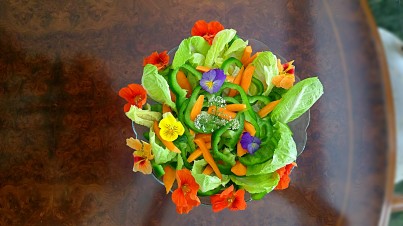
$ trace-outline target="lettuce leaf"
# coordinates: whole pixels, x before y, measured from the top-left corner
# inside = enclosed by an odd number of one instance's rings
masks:
[[[180,44],[177,51],[176,51],[172,64],[172,68],[175,69],[181,66],[187,62],[188,61],[193,65],[191,66],[203,65],[205,60],[205,57],[210,47],[210,46],[206,40],[202,37],[198,36],[193,36],[191,37],[183,40]]]
[[[255,175],[271,173],[282,167],[295,161],[297,157],[297,151],[295,142],[292,137],[292,133],[288,126],[278,121],[274,126],[274,130],[273,139],[279,140],[275,149],[272,158],[264,163],[252,165],[248,166],[246,176]]]
[[[321,83],[317,77],[312,77],[303,80],[299,82],[291,88],[283,95],[282,100],[274,109],[271,113],[271,120],[274,122],[278,121],[283,123],[287,123],[292,121],[300,116],[304,113],[320,98],[323,93],[323,87]]]
[[[278,174],[279,173],[274,172],[272,173],[242,177],[231,175],[230,174],[230,179],[237,185],[244,189],[250,193],[267,193],[271,191],[276,187],[278,183],[280,178]]]
[[[204,65],[208,67],[213,68],[213,66],[221,66],[221,65],[223,61],[223,56],[222,56],[227,47],[229,42],[233,39],[236,34],[236,31],[232,29],[225,29],[217,33],[210,48],[207,53]]]
[[[145,126],[150,128],[151,127],[153,126],[154,121],[159,121],[162,117],[161,113],[149,110],[144,110],[132,105],[129,111],[127,113],[126,111],[126,116],[137,124]]]
[[[279,74],[279,72],[277,66],[277,58],[272,52],[266,51],[265,52],[261,52],[251,64],[255,66],[255,70],[253,76],[260,80],[263,84],[265,88],[263,95],[267,96],[270,92],[274,85],[271,81],[272,81],[273,77]]]
[[[169,86],[167,82],[162,75],[159,74],[158,71],[157,67],[151,64],[147,64],[144,68],[143,72],[142,81],[142,85],[145,89],[146,90],[148,95],[154,100],[162,104],[164,103],[171,107],[171,109],[176,109],[176,106],[174,102],[172,102],[170,92]]]
[[[214,189],[221,185],[224,186],[229,181],[229,177],[226,175],[222,175],[222,180],[216,176],[212,176],[208,175],[202,173],[207,163],[204,159],[200,159],[202,160],[198,160],[194,161],[194,164],[191,172],[197,183],[199,184],[200,188],[199,188],[201,192],[206,192]]]
[[[155,135],[156,137],[156,135],[152,129],[151,129],[149,133],[149,140],[151,145],[153,156],[154,154],[154,160],[156,164],[161,164],[166,163],[172,160],[177,156],[181,157],[178,154],[167,149],[162,147],[156,143]]]
[[[245,41],[240,38],[239,38],[235,40],[225,52],[223,56],[224,59],[229,59],[227,58],[233,57],[239,60],[241,60],[245,48],[248,44],[248,41]]]

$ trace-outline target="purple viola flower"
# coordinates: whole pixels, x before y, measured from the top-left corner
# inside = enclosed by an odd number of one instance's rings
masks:
[[[242,147],[247,150],[250,154],[254,154],[259,148],[261,143],[261,141],[259,138],[252,136],[251,135],[249,132],[244,132],[242,135],[241,141],[240,142]]]
[[[216,92],[219,91],[219,90],[223,84],[226,78],[226,77],[223,70],[217,69],[213,69],[203,73],[200,83],[201,87],[208,92],[211,93],[211,94]]]

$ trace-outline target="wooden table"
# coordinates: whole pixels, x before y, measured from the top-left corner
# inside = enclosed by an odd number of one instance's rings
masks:
[[[292,0],[288,1],[186,1],[172,0],[102,1],[46,1],[0,1],[0,225],[373,225],[386,223],[393,202],[397,208],[402,201],[399,197],[392,198],[395,137],[393,108],[388,73],[373,18],[365,1]],[[142,71],[142,59],[153,51],[169,50],[189,35],[194,22],[199,19],[218,20],[227,28],[235,28],[241,36],[252,37],[265,43],[276,53],[289,59],[294,59],[299,77],[318,76],[324,85],[326,94],[312,107],[306,150],[298,160],[298,168],[293,171],[290,189],[273,192],[262,200],[248,203],[247,210],[239,212],[224,211],[216,214],[207,206],[197,207],[189,215],[177,215],[170,195],[165,195],[164,188],[151,177],[132,172],[132,152],[125,144],[125,139],[132,135],[130,122],[121,111],[125,101],[117,96],[118,90],[130,83],[139,82]]]

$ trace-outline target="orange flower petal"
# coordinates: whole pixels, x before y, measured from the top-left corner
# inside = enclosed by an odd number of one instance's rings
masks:
[[[196,21],[191,31],[191,35],[194,36],[203,36],[208,33],[208,23],[204,20],[199,20],[197,21]]]
[[[156,66],[159,69],[157,70],[161,70],[166,67],[169,63],[169,56],[167,53],[167,51],[164,51],[160,53],[156,52],[154,52],[149,56],[143,59],[143,66],[146,66],[147,64],[151,64]]]
[[[220,23],[217,21],[211,21],[210,23],[209,21],[208,28],[208,33],[211,34],[215,35],[220,31],[224,29],[224,26]]]

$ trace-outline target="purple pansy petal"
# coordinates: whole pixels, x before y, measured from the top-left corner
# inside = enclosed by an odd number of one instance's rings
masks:
[[[223,71],[219,69],[212,69],[207,72],[203,73],[201,80],[200,79],[200,84],[203,89],[210,93],[214,93],[216,92],[220,89],[226,78],[226,77]]]
[[[252,136],[251,135],[249,132],[244,132],[242,135],[241,140],[240,142],[242,147],[247,150],[250,154],[254,154],[260,147],[261,141],[259,138]]]

